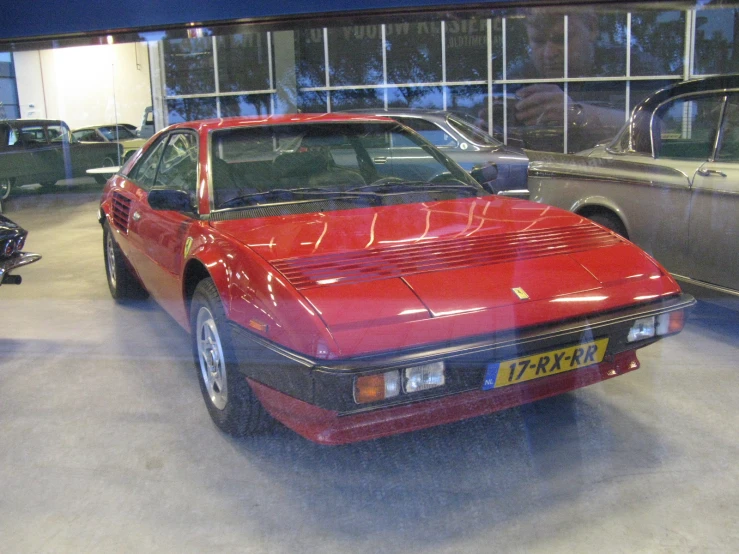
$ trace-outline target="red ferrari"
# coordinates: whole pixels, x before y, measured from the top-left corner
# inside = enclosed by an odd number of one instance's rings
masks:
[[[460,420],[562,393],[637,369],[636,350],[681,330],[693,301],[658,263],[625,239],[582,217],[552,207],[491,195],[472,177],[410,129],[380,117],[302,114],[275,117],[219,119],[174,125],[154,136],[105,186],[99,211],[109,288],[116,301],[151,296],[191,334],[195,364],[208,411],[219,428],[236,436],[267,430],[276,419],[311,440],[329,445],[369,439]],[[493,174],[483,167],[472,173],[483,183]]]

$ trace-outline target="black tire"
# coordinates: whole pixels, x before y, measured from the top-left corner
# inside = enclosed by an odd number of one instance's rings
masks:
[[[117,302],[123,303],[134,300],[142,300],[147,298],[148,294],[140,283],[138,279],[129,266],[124,256],[116,242],[111,231],[108,223],[106,222],[103,227],[103,246],[107,281],[111,295]]]
[[[628,239],[628,235],[625,227],[619,218],[615,214],[608,212],[596,212],[587,216],[589,219],[605,227]]]
[[[199,282],[195,289],[192,300],[190,315],[194,361],[202,394],[208,411],[213,421],[222,431],[233,436],[252,435],[270,430],[274,426],[274,421],[261,404],[237,366],[231,337],[220,296],[214,283],[209,277]]]

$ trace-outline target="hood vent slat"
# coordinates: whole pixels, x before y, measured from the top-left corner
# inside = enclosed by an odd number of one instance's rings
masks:
[[[278,260],[271,263],[298,290],[333,284],[344,284],[398,277],[426,272],[451,270],[519,261],[547,256],[571,254],[587,250],[619,244],[623,239],[588,222],[574,227],[526,231],[476,237],[424,240],[408,245],[386,247],[343,253],[319,255],[307,257]]]

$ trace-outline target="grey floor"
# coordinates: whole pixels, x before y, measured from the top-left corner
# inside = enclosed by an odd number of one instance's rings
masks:
[[[489,416],[410,434],[342,447],[319,447],[282,428],[271,436],[240,440],[227,439],[211,424],[201,399],[185,333],[153,303],[123,308],[111,300],[105,282],[100,229],[96,221],[96,193],[16,199],[4,204],[6,214],[31,231],[27,249],[43,253],[43,260],[22,270],[23,284],[0,289],[0,552],[137,552],[273,552],[277,553],[436,552],[736,552],[739,547],[739,315],[701,304],[682,334],[640,351],[641,370],[567,395]]]

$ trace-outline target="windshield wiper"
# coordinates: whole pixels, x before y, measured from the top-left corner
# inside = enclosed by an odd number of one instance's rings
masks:
[[[349,191],[344,191],[324,188],[312,187],[305,187],[290,189],[280,188],[272,189],[265,191],[239,195],[218,205],[218,209],[242,205],[246,205],[251,203],[258,204],[267,202],[284,201],[298,197],[309,197],[313,196],[321,198],[377,198],[376,194],[371,192]]]
[[[464,182],[451,178],[451,181],[443,182],[416,181],[406,180],[390,180],[382,182],[377,182],[347,189],[347,192],[358,192],[369,189],[378,191],[389,190],[402,192],[447,189],[473,191],[477,193],[483,192],[479,186]]]

